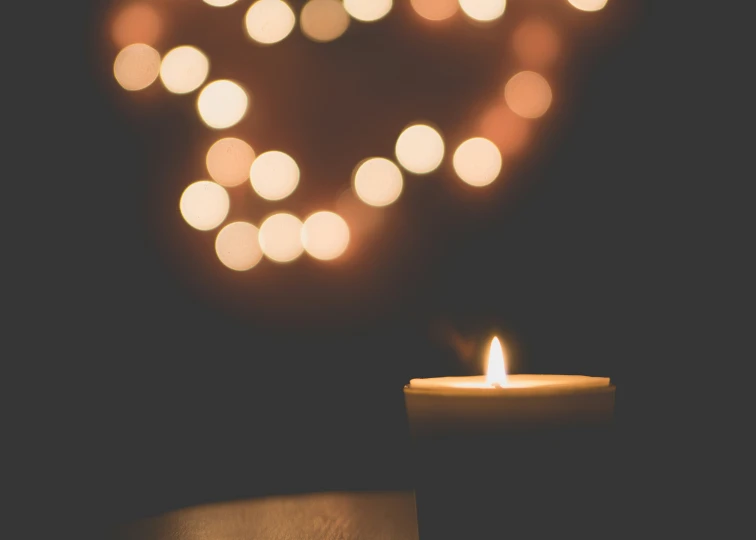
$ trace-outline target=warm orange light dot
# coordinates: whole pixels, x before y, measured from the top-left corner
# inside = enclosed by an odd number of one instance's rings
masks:
[[[551,25],[545,21],[537,18],[531,18],[519,24],[513,35],[513,46],[515,53],[526,67],[543,68],[553,63],[559,55],[560,43],[559,37]]]
[[[504,94],[506,102],[512,111],[525,118],[537,118],[546,113],[552,103],[552,91],[546,79],[539,74],[531,71],[523,71],[513,76],[506,84]]]
[[[458,0],[411,0],[412,6],[418,15],[430,21],[438,21],[445,20],[451,17],[458,11],[459,7]]]
[[[155,46],[163,31],[163,21],[156,9],[147,3],[139,2],[128,5],[117,14],[112,26],[112,39],[117,46],[122,48],[135,43],[142,43]]]
[[[114,75],[118,83],[125,89],[131,91],[143,90],[149,86],[157,79],[160,68],[160,56],[158,52],[147,44],[137,43],[128,46],[121,50],[114,61]]]
[[[326,42],[334,40],[341,36],[348,28],[350,21],[349,15],[344,8],[343,3],[338,0],[310,0],[302,9],[300,17],[300,25],[303,33],[309,38],[318,42]]]
[[[257,265],[263,256],[259,243],[259,230],[250,223],[242,222],[235,222],[223,227],[216,238],[215,248],[219,260],[228,268],[238,271],[246,271]]]
[[[478,129],[479,135],[492,141],[499,149],[503,155],[511,155],[523,150],[530,139],[532,127],[530,121],[515,114],[504,104],[497,104],[487,110],[481,119]]]
[[[224,138],[215,142],[208,151],[206,158],[206,165],[211,178],[223,186],[232,187],[240,185],[248,179],[250,168],[255,158],[255,153],[252,147],[244,141],[236,138]]]
[[[333,212],[322,211],[313,214],[305,220],[302,230],[302,242],[305,249],[312,257],[322,260],[333,260],[343,254],[347,247],[350,239],[349,228],[345,220]]]

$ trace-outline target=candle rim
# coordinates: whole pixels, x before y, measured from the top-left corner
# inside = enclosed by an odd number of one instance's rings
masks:
[[[532,374],[513,374],[508,377],[511,381],[525,380],[531,378],[546,380],[550,378],[560,379],[533,386],[506,386],[502,387],[435,385],[415,384],[413,387],[413,382],[428,381],[448,382],[465,380],[486,381],[485,376],[452,377],[420,378],[414,378],[405,386],[405,390],[420,393],[434,393],[445,392],[457,394],[506,396],[510,395],[557,394],[583,392],[591,390],[601,390],[609,388],[614,388],[609,377],[600,377],[580,375]]]

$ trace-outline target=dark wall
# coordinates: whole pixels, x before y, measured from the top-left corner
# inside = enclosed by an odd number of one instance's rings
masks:
[[[113,52],[98,29],[106,16],[105,3],[92,2],[85,14],[88,67],[74,83],[76,100],[71,103],[85,118],[65,144],[74,153],[76,193],[65,260],[66,296],[59,304],[65,346],[73,358],[62,379],[77,409],[62,422],[63,438],[84,449],[76,454],[86,476],[97,480],[85,501],[108,519],[123,519],[210,500],[308,490],[409,488],[402,388],[410,378],[476,372],[481,345],[492,332],[502,333],[521,372],[610,375],[618,387],[617,417],[630,427],[645,415],[638,357],[647,365],[657,362],[660,315],[654,301],[658,285],[653,264],[664,252],[655,231],[661,220],[655,197],[657,177],[648,162],[656,110],[648,85],[648,70],[656,49],[649,36],[649,15],[638,2],[615,3],[627,21],[607,16],[611,29],[581,40],[577,32],[551,123],[544,122],[533,145],[486,200],[448,187],[456,182],[446,169],[427,181],[448,186],[435,194],[423,184],[387,212],[385,227],[359,255],[332,269],[304,261],[285,269],[264,263],[248,274],[232,276],[215,261],[211,241],[184,225],[176,209],[178,196],[202,158],[190,152],[205,131],[182,103],[125,97],[108,72]],[[386,24],[391,54],[411,45],[404,25]],[[313,129],[305,123],[294,144],[316,161],[322,148],[310,149],[305,134]],[[491,84],[484,70],[493,60],[485,55],[469,69],[481,84]],[[394,125],[387,121],[366,132],[378,148]],[[358,45],[376,55],[383,45],[373,29]],[[283,63],[305,40],[294,37],[278,53]],[[471,88],[437,88],[443,98],[467,97]],[[461,112],[449,112],[443,120],[451,131],[462,125]],[[346,113],[333,121],[344,129],[361,130]],[[270,137],[283,140],[296,123],[296,117]],[[361,148],[345,136],[343,154],[356,155]],[[398,97],[408,90],[394,84],[384,91]],[[325,164],[312,165],[323,178],[329,174]],[[306,199],[293,201],[304,210]]]

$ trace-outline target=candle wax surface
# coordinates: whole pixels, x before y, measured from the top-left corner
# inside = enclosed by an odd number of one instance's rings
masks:
[[[593,425],[610,423],[613,416],[615,388],[608,378],[577,375],[518,375],[508,375],[506,384],[501,386],[490,385],[485,376],[414,379],[404,389],[408,417],[413,433],[455,433],[465,431],[494,432],[526,426],[534,428],[549,425]]]
[[[499,386],[494,386],[488,383],[485,376],[455,377],[447,377],[424,379],[411,379],[409,387],[413,389],[424,390],[462,390],[479,389],[483,391],[498,392],[505,392],[509,391],[518,393],[530,390],[537,392],[541,390],[545,391],[574,390],[609,386],[610,378],[584,376],[580,375],[541,375],[519,374],[518,375],[508,375],[506,384]]]

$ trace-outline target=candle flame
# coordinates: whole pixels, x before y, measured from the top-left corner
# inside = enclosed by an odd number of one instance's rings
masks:
[[[503,350],[500,342],[498,338],[494,337],[491,342],[489,351],[486,375],[486,380],[489,385],[496,386],[505,386],[507,383],[507,375]]]

